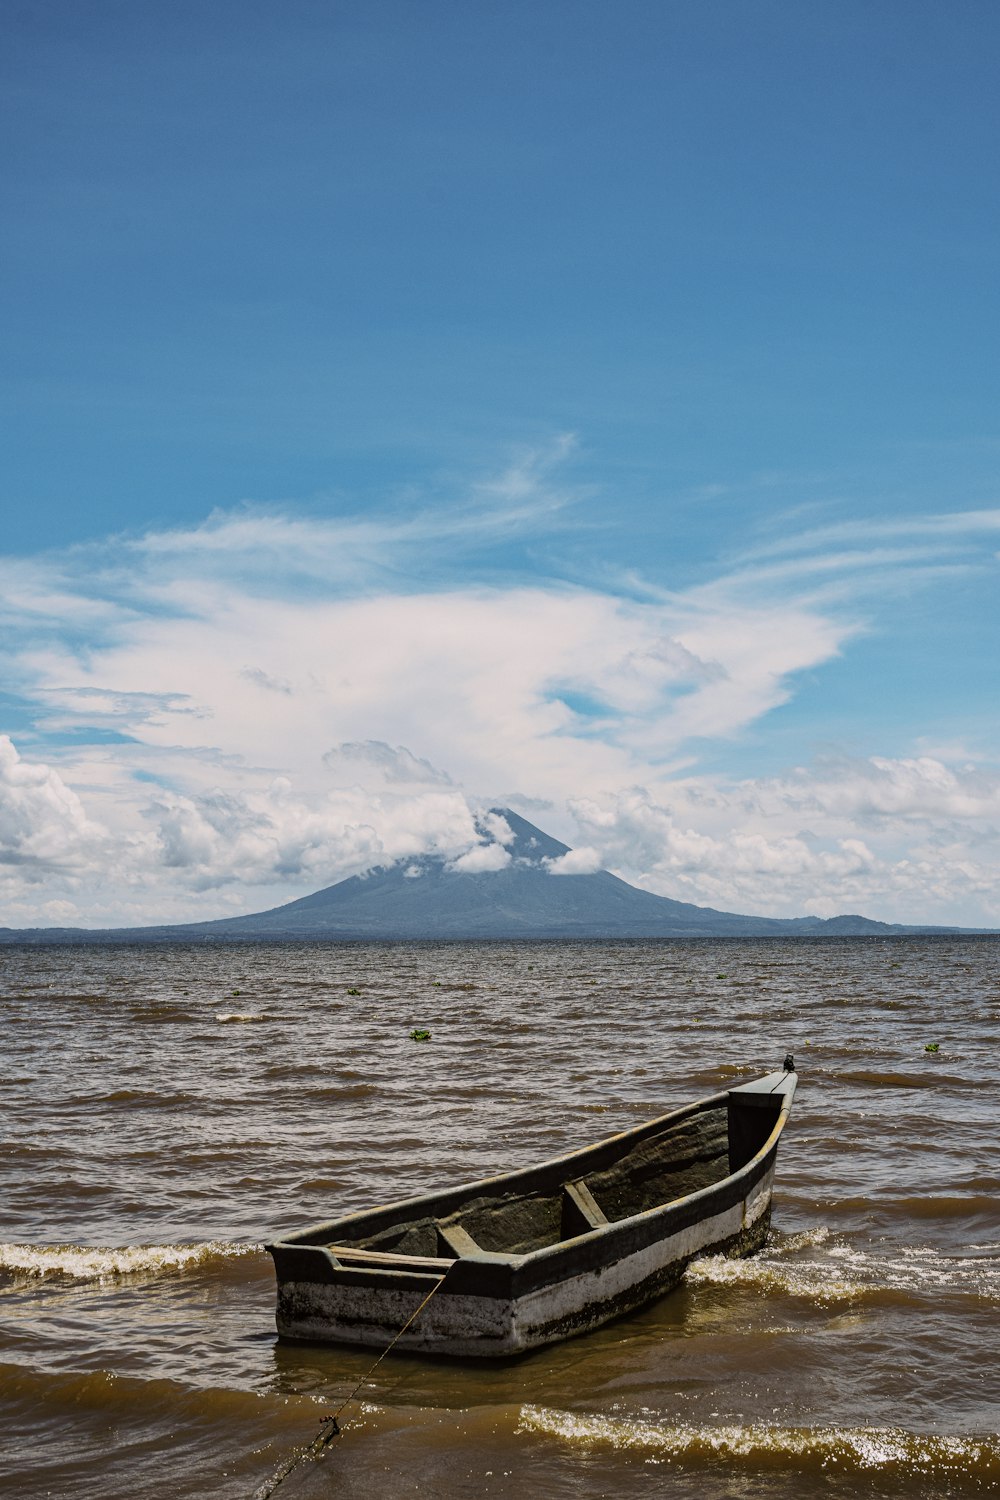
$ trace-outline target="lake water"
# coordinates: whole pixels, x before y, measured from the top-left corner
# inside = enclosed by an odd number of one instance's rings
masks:
[[[343,1432],[320,1460],[302,1463],[277,1490],[279,1498],[336,1496],[760,1497],[965,1495],[1000,1491],[1000,940],[873,940],[0,948],[3,1127],[0,1162],[0,1491],[21,1497],[248,1497],[316,1430],[372,1364],[373,1352],[276,1342],[272,1264],[259,1245],[283,1229],[545,1159],[797,1057],[800,1089],[779,1153],[771,1240],[751,1261],[700,1260],[670,1296],[593,1334],[496,1366],[389,1356],[342,1418]],[[423,1045],[408,1038],[414,1026],[433,1032]]]

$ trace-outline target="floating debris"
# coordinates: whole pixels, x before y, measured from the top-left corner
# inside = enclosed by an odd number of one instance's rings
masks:
[[[410,1031],[410,1039],[417,1042],[423,1042],[431,1039],[431,1033],[428,1029],[416,1028]]]
[[[355,987],[349,987],[346,992],[348,995],[355,996],[360,996],[362,992],[359,988]]]
[[[937,1053],[939,1050],[939,1044],[936,1042],[925,1044],[924,1051],[927,1053]]]

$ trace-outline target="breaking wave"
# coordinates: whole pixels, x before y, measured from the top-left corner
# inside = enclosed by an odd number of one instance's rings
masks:
[[[898,1471],[940,1478],[1000,1478],[1000,1438],[917,1433],[894,1427],[785,1427],[762,1424],[670,1424],[526,1406],[521,1409],[518,1431],[534,1431],[581,1446],[640,1451],[657,1457],[693,1461],[716,1459],[764,1464],[792,1459],[809,1462],[821,1469],[836,1466],[839,1471]]]
[[[1000,1246],[982,1246],[947,1255],[928,1247],[901,1247],[894,1252],[874,1253],[832,1241],[825,1227],[786,1237],[780,1245],[743,1260],[717,1255],[694,1260],[687,1269],[687,1281],[692,1285],[752,1286],[768,1292],[805,1298],[821,1306],[875,1298],[885,1294],[919,1297],[941,1292],[1000,1303]],[[811,1249],[820,1253],[813,1256],[803,1255]]]
[[[0,1243],[0,1273],[32,1279],[53,1278],[84,1282],[109,1282],[125,1277],[157,1276],[165,1273],[182,1272],[256,1253],[262,1248],[258,1243],[210,1241],[190,1244],[144,1245],[109,1248],[73,1246],[35,1246],[26,1244]]]

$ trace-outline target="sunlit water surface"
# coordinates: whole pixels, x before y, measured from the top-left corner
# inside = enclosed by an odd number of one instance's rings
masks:
[[[779,1155],[772,1237],[751,1261],[700,1260],[676,1293],[603,1330],[508,1363],[475,1364],[389,1356],[344,1415],[342,1435],[320,1461],[303,1462],[278,1489],[278,1496],[647,1496],[691,1497],[928,1496],[1000,1492],[1000,1111],[1000,943],[991,939],[0,948],[3,1129],[0,1151],[0,1489],[26,1497],[249,1497],[353,1389],[373,1353],[275,1341],[273,1272],[260,1242],[282,1229],[535,1162],[797,1057],[801,1085]]]

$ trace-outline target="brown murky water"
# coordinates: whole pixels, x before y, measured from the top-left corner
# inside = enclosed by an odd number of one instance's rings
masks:
[[[248,1497],[353,1388],[372,1353],[275,1342],[272,1272],[259,1242],[277,1230],[546,1158],[796,1056],[801,1084],[779,1156],[772,1239],[755,1260],[696,1262],[681,1289],[636,1316],[516,1362],[484,1366],[392,1356],[381,1365],[323,1460],[302,1465],[278,1490],[279,1497],[468,1496],[679,1497],[936,1496],[1000,1492],[1000,940],[898,940],[0,949],[0,1022],[5,1129],[0,1152],[0,1490],[23,1497]],[[433,1031],[429,1044],[409,1041],[414,1025]]]

